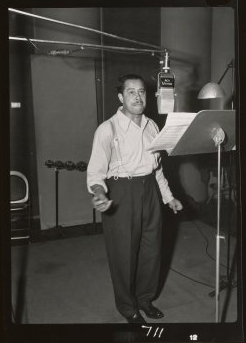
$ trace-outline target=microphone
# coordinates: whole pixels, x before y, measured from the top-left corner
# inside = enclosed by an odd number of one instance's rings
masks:
[[[170,71],[170,67],[169,56],[168,52],[165,53],[164,62],[162,59],[160,62],[161,66],[161,70],[158,74],[157,91],[155,95],[157,98],[157,102],[158,114],[166,114],[174,111],[174,89],[175,79],[174,75]]]
[[[48,53],[51,55],[56,56],[60,55],[60,56],[64,55],[62,56],[70,54],[70,51],[68,50],[52,50]]]

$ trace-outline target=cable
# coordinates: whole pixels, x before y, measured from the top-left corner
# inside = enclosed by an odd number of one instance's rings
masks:
[[[190,277],[189,277],[186,275],[172,268],[169,269],[176,273],[196,283],[204,285],[211,288],[214,288],[214,286],[210,285],[194,279]]]
[[[41,53],[47,55],[52,55],[54,56],[59,55],[59,51],[63,51],[63,52],[65,51],[64,55],[69,55],[82,50],[80,49],[82,48],[78,48],[73,50],[52,50],[47,52],[42,50],[36,45],[28,38],[25,38],[29,41],[28,42],[32,44],[36,50],[37,50]]]
[[[209,285],[200,281],[194,279],[176,270],[172,268],[169,269],[176,273],[196,283],[201,284],[208,287],[213,288],[215,287],[211,285]],[[204,235],[202,231],[198,226],[196,222],[194,223],[197,225],[195,225],[197,229],[202,236],[205,240],[207,244],[206,245],[206,253],[212,260],[216,261],[215,258],[208,253],[209,242],[208,238]],[[225,268],[228,268],[222,263],[219,264]]]
[[[43,51],[36,46],[29,38],[25,38],[29,41],[28,42],[32,44],[36,50],[37,50],[41,53],[47,55],[49,55],[48,52]]]
[[[155,57],[159,59],[161,59],[161,55],[160,57],[157,57],[155,52],[151,52],[139,51],[129,51],[117,50],[117,47],[113,49],[104,48],[103,46],[99,47],[95,47],[91,46],[92,47],[87,47],[87,49],[95,49],[95,50],[99,49],[104,51],[116,53],[129,54],[144,54],[151,55],[151,57]],[[85,49],[84,48],[82,45],[81,50]]]
[[[105,51],[116,53],[132,54],[143,54],[146,52],[136,51],[123,51],[115,49],[111,49],[100,47],[90,47],[90,49],[94,49],[97,50],[99,49]]]
[[[161,54],[160,57],[159,55],[158,57],[156,53],[151,53],[151,54],[146,52],[140,52],[142,51],[136,52],[120,51],[107,49],[107,48],[104,49],[103,47],[102,50],[110,52],[118,53],[131,54],[145,54],[149,55],[150,54],[152,58],[153,57],[154,57],[158,59],[159,60],[163,59],[162,58]]]
[[[52,50],[47,52],[40,49],[37,45],[33,43],[31,39],[27,38],[26,38],[28,42],[32,44],[36,50],[37,50],[42,54],[55,56],[66,55],[70,55],[77,52],[82,51],[86,48],[82,45],[78,48],[73,50]],[[150,54],[150,52],[142,51],[129,51],[117,50],[117,47],[112,47],[112,49],[105,48],[102,46],[87,46],[86,49],[90,49],[101,50],[115,53],[132,54]],[[159,59],[161,59],[161,56],[158,57],[156,53],[155,52],[151,52],[151,57],[155,57]]]
[[[209,242],[208,238],[205,236],[201,229],[201,227],[200,229],[198,225],[195,221],[195,226],[196,228],[205,240],[207,244],[206,245],[206,254],[214,261],[216,261],[216,259],[208,252]],[[226,266],[222,263],[220,263],[221,266],[225,268],[227,268],[227,266]]]

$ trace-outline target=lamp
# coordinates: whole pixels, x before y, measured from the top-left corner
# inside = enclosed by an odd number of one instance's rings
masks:
[[[200,99],[204,99],[217,98],[224,97],[225,94],[223,90],[220,86],[220,85],[214,82],[210,82],[206,84],[205,84],[198,94],[198,98]]]
[[[225,92],[224,91],[221,87],[220,84],[224,78],[227,73],[229,69],[232,69],[232,90],[231,92],[233,97],[234,93],[234,66],[235,68],[234,60],[232,60],[227,66],[226,70],[224,72],[218,82],[219,83],[211,82],[210,82],[204,85],[200,91],[198,95],[198,99],[203,99],[220,98],[225,96]],[[233,99],[232,97],[232,110],[233,108]]]

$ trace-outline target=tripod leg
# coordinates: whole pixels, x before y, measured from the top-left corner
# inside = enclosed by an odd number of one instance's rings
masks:
[[[227,312],[231,295],[232,289],[237,286],[236,285],[232,283],[232,279],[233,281],[236,266],[237,256],[237,247],[236,245],[234,253],[233,258],[231,269],[229,276],[229,281],[227,285],[227,290],[226,297],[222,314],[221,322],[225,322]]]

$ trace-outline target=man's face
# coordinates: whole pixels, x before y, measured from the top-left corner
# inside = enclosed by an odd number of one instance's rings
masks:
[[[123,94],[119,93],[118,95],[119,99],[123,105],[123,113],[128,114],[134,115],[138,115],[143,114],[144,110],[146,106],[146,91],[144,85],[142,81],[138,79],[134,79],[132,80],[130,79],[125,81]]]

